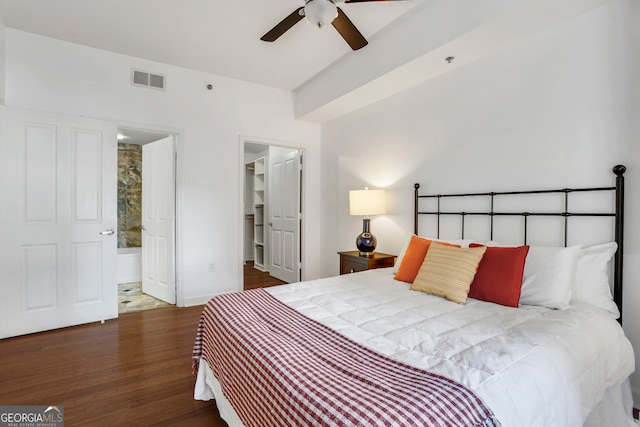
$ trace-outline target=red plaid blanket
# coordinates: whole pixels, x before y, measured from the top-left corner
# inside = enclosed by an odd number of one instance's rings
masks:
[[[214,297],[205,307],[198,327],[193,354],[195,371],[201,358],[207,361],[221,385],[223,391],[246,427],[287,426],[440,426],[463,427],[500,425],[491,412],[471,390],[449,379],[400,363],[364,347],[287,306],[262,289]]]

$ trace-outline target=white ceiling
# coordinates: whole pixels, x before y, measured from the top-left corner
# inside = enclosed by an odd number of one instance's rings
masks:
[[[319,30],[305,19],[301,21],[274,43],[263,42],[259,38],[294,10],[305,3],[301,0],[103,0],[0,0],[0,18],[8,27],[114,52],[280,88],[293,90],[344,55],[353,52],[331,25]],[[424,0],[405,0],[346,4],[339,5],[367,39]]]
[[[301,0],[169,0],[0,0],[0,19],[9,27],[110,51],[187,68],[294,91],[294,116],[299,120],[323,123],[427,80],[487,57],[538,33],[600,6],[610,0],[425,0],[377,1],[339,5],[369,41],[369,45],[353,52],[331,25],[320,29],[303,19],[273,43],[263,42],[259,38],[293,11],[304,4]],[[445,61],[452,55],[456,61]]]

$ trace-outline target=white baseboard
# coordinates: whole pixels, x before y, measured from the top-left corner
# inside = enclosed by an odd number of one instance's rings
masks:
[[[203,296],[189,297],[184,298],[184,305],[185,307],[189,307],[198,305],[202,305],[206,304],[209,300],[215,296],[216,295],[207,295]]]
[[[229,291],[227,292],[223,292],[215,294],[205,295],[201,296],[187,297],[184,298],[184,307],[189,307],[199,305],[204,305],[212,298],[219,295],[236,292],[237,291]]]
[[[132,283],[141,282],[142,280],[141,274],[140,276],[130,276],[118,277],[118,283]]]

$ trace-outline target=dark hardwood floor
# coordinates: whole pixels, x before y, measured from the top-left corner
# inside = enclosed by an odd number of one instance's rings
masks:
[[[0,405],[64,405],[65,426],[206,426],[221,427],[227,425],[220,418],[214,402],[201,402],[193,399],[194,376],[191,367],[192,348],[202,306],[186,308],[169,307],[121,315],[118,319],[101,324],[90,324],[0,340]]]
[[[194,376],[191,367],[192,348],[202,306],[184,308],[170,307],[125,314],[104,324],[95,323],[0,340],[0,405],[58,405],[64,407],[65,426],[201,426],[222,427],[227,425],[220,418],[214,402],[201,402],[193,399]],[[245,266],[245,289],[277,285],[285,283],[255,269],[251,263]]]
[[[275,278],[271,277],[268,272],[262,272],[254,268],[254,265],[252,261],[247,261],[244,267],[244,289],[247,290],[256,288],[273,286],[277,285],[286,284],[286,282],[280,280]]]

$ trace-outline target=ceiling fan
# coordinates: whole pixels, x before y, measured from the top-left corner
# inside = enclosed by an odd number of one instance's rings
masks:
[[[351,3],[377,1],[395,1],[393,0],[306,0],[305,6],[298,8],[280,22],[264,35],[260,39],[269,42],[275,41],[304,17],[320,28],[331,23],[353,50],[357,50],[367,45],[368,42],[342,10],[335,3]]]

